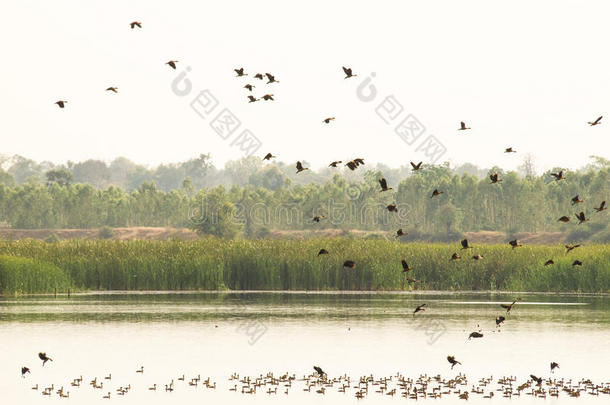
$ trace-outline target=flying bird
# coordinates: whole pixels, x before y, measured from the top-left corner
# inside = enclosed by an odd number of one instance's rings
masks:
[[[353,161],[350,161],[346,163],[346,165],[349,169],[353,171],[354,170],[358,167],[358,165],[357,163]]]
[[[468,130],[472,128],[466,126],[465,122],[460,122],[460,128],[457,130]]]
[[[331,120],[332,121],[335,120],[335,117],[328,117],[330,118],[325,118],[323,121],[323,123],[329,124]]]
[[[474,331],[476,332],[473,332],[469,335],[468,340],[470,340],[472,338],[482,338],[484,335],[482,333],[478,332]]]
[[[243,68],[235,69],[233,70],[235,71],[237,75],[235,76],[238,77],[246,76],[248,75],[244,73],[244,68],[242,67]]]
[[[422,164],[421,160],[419,163],[415,164],[414,162],[410,162],[410,163],[412,167],[412,171],[417,171],[421,169]]]
[[[354,268],[355,266],[355,262],[351,260],[346,260],[345,262],[344,260],[343,267],[351,268]]]
[[[279,81],[275,80],[275,76],[269,73],[265,73],[266,76],[268,80],[267,84],[274,83],[279,83]]]
[[[594,207],[594,208],[597,212],[601,212],[607,209],[606,204],[606,200],[602,201],[599,207]]]
[[[266,101],[270,100],[274,101],[273,94],[264,94],[266,95],[262,96],[262,99]]]
[[[498,316],[497,318],[496,316],[495,322],[497,326],[498,326],[504,322],[506,318],[503,316]]]
[[[530,376],[532,380],[534,380],[537,384],[538,385],[540,386],[542,383],[543,379],[536,376],[532,374]]]
[[[578,260],[574,260],[574,263],[573,261],[572,266],[582,266],[583,262],[582,264],[582,261]]]
[[[256,86],[249,84],[247,84],[243,87],[249,90],[250,91],[252,91]]]
[[[439,195],[445,193],[442,191],[437,190],[439,189],[435,189],[432,193],[431,197],[429,198],[432,198]]]
[[[358,165],[365,165],[364,160],[363,158],[355,158],[353,161]]]
[[[338,164],[342,163],[342,161],[334,161],[328,165],[330,166],[328,167],[331,167],[336,168]]]
[[[506,148],[504,152],[505,153],[516,153],[517,151],[512,149],[512,147],[508,147],[510,148]]]
[[[509,241],[509,246],[510,244],[513,249],[519,247],[523,246],[521,243],[520,245],[516,239],[514,240]]]
[[[254,78],[261,80],[265,79],[264,78],[262,74],[260,73],[258,73],[254,75]]]
[[[67,103],[67,101],[65,100],[60,100],[54,103],[59,106],[59,107],[63,109]]]
[[[584,212],[582,210],[580,213],[576,214],[575,215],[578,220],[579,220],[579,224],[581,224],[588,221],[588,220],[585,216]]]
[[[457,253],[453,253],[451,257],[451,260],[457,260],[461,259],[461,256]]]
[[[507,310],[506,311],[508,314],[512,309],[513,307],[516,303],[516,301],[514,301],[510,304],[500,304],[501,307]]]
[[[264,160],[269,160],[273,158],[276,158],[276,156],[273,156],[272,153],[267,153],[263,159]]]
[[[130,25],[131,29],[133,29],[137,26],[138,28],[142,28],[141,22],[133,21],[135,22],[131,22]]]
[[[321,367],[317,366],[313,366],[314,370],[321,376],[324,376],[322,375],[326,374],[322,369]]]
[[[392,189],[390,186],[388,189],[387,184],[387,183],[385,178],[382,178],[378,180],[380,184],[381,188],[381,192],[392,190]]]
[[[176,63],[178,63],[178,61],[176,60],[171,60],[165,63],[165,64],[169,65],[171,68],[176,69]]]
[[[424,304],[418,305],[413,312],[413,315],[419,312],[421,312],[425,311],[425,308],[423,308],[427,305],[425,302]]]
[[[475,260],[479,260],[483,259],[483,255],[479,254],[477,254],[473,256],[474,261]]]
[[[489,184],[495,184],[501,182],[502,182],[502,180],[498,178],[498,174],[496,173],[490,174],[490,177],[491,183]]]
[[[318,256],[325,254],[329,254],[329,252],[325,249],[320,249],[319,253],[318,251]]]
[[[403,273],[407,272],[412,270],[411,266],[410,268],[409,266],[405,260],[402,260],[401,262],[403,270]]]
[[[296,166],[297,172],[296,172],[297,174],[303,171],[308,170],[309,170],[309,168],[305,168],[303,167],[301,162],[299,161],[297,161]]]
[[[570,221],[570,218],[567,216],[563,216],[558,219],[558,221],[560,221],[566,223]]]
[[[598,125],[601,124],[601,119],[602,121],[603,116],[599,116],[596,120],[592,122],[588,122],[589,125],[592,126]]]
[[[109,87],[105,90],[107,91],[111,91],[115,93],[118,93],[118,88],[113,86]]]
[[[45,354],[47,353],[41,352],[38,355],[41,361],[42,359],[43,363],[43,367],[45,365],[47,361],[54,361]]]
[[[251,95],[248,95],[249,103],[255,102],[260,100]]]
[[[473,248],[469,243],[467,239],[464,239],[461,241],[462,249],[469,249]]]
[[[572,205],[577,205],[575,204],[581,203],[584,201],[579,198],[579,195],[577,195],[571,199]]]
[[[447,356],[447,361],[452,365],[451,368],[452,370],[455,365],[460,364],[461,366],[461,363],[455,359],[455,356]]]
[[[397,230],[396,235],[396,236],[394,237],[399,238],[407,234],[407,233],[404,232],[402,228],[401,228]]]
[[[581,244],[571,245],[573,244],[567,244],[569,245],[564,245],[566,249],[566,253],[568,253],[573,250],[581,246]]]
[[[554,260],[550,259],[548,260],[544,263],[544,267],[545,266],[553,265],[555,263]]]
[[[353,74],[351,68],[342,67],[343,70],[346,76],[345,79],[357,76],[358,75]]]
[[[22,377],[25,377],[26,372],[27,373],[31,373],[29,368],[24,366],[21,369],[21,373]]]
[[[314,216],[313,221],[317,223],[319,223],[321,220],[322,219],[326,217],[322,215],[318,215],[320,216]]]
[[[555,372],[554,371],[555,368],[559,368],[559,364],[555,362],[551,362],[550,364],[550,368],[551,372]]]
[[[389,212],[398,212],[398,208],[397,208],[396,204],[392,203],[393,204],[389,204],[386,208],[387,208]]]
[[[563,175],[563,170],[562,170],[557,173],[550,173],[550,175],[554,177],[556,181],[559,181],[565,179],[565,177]]]

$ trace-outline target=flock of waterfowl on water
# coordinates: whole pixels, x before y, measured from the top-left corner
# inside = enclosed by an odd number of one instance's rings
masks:
[[[247,394],[286,395],[305,392],[320,395],[336,393],[353,396],[358,399],[376,396],[402,397],[415,400],[454,397],[464,400],[477,397],[491,399],[495,397],[511,398],[530,397],[543,399],[550,398],[610,395],[610,382],[595,383],[589,379],[543,378],[532,374],[528,379],[520,381],[514,376],[504,376],[497,379],[490,375],[471,382],[464,373],[459,373],[453,378],[422,374],[417,377],[409,377],[399,372],[389,377],[378,377],[367,375],[353,378],[345,374],[331,378],[320,366],[313,366],[314,373],[297,378],[295,374],[287,373],[277,376],[270,372],[256,376],[241,376],[235,373],[228,377],[226,387],[221,388],[235,393]],[[113,386],[112,373],[104,377],[95,377],[87,383],[82,375],[69,382],[69,389],[52,384],[46,387],[35,385],[31,389],[39,392],[44,396],[57,396],[61,398],[70,398],[70,390],[74,391],[88,385],[104,399],[127,396],[133,389],[146,390],[151,393],[161,393],[170,394],[177,390],[211,390],[222,389],[209,377],[202,379],[200,374],[193,377],[177,376],[165,382],[146,385],[141,381],[136,380]],[[452,356],[446,357],[452,368],[461,363]],[[144,366],[134,371],[134,375],[144,375]],[[553,361],[550,366],[551,373],[560,366]],[[30,370],[22,371],[23,375]]]

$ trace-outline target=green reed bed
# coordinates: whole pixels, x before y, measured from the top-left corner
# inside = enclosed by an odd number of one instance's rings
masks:
[[[33,259],[32,263],[49,263],[57,266],[49,269],[50,274],[58,268],[63,270],[69,279],[68,285],[63,280],[61,285],[79,290],[202,290],[207,289],[264,290],[490,290],[586,292],[610,292],[610,245],[583,246],[567,254],[562,246],[526,246],[514,249],[507,245],[475,245],[475,249],[461,250],[459,244],[402,243],[383,240],[326,239],[296,240],[236,240],[228,241],[210,238],[196,241],[85,241],[77,240],[52,243],[30,240],[0,242],[0,255]],[[415,284],[408,283],[399,262],[404,258],[413,269],[407,276],[421,281]],[[355,269],[342,268],[342,263],[347,259],[356,261]],[[453,252],[462,254],[462,260],[450,261]],[[330,255],[316,256],[321,248],[328,249]],[[584,262],[582,267],[572,267],[575,258]],[[542,263],[552,258],[556,264],[546,267]],[[471,259],[477,252],[485,257],[478,261]],[[39,267],[37,275],[47,272]]]
[[[65,291],[69,288],[71,284],[69,276],[61,269],[55,265],[37,260],[19,257],[4,256],[0,256],[0,294],[27,294],[57,291]]]

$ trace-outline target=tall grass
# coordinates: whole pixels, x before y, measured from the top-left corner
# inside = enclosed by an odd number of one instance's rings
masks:
[[[51,243],[29,240],[0,242],[0,254],[29,258],[51,263],[64,270],[75,288],[85,290],[186,290],[190,289],[281,290],[408,290],[412,289],[445,290],[499,290],[589,292],[610,292],[610,245],[583,246],[567,254],[562,246],[525,246],[513,250],[507,245],[481,245],[472,250],[459,252],[459,244],[400,243],[384,240],[360,240],[337,238],[304,240],[232,240],[209,239],[194,241],[113,241],[107,240],[85,241],[76,240]],[[408,275],[421,281],[415,284],[408,283],[399,262],[404,258],[414,270]],[[344,269],[342,264],[347,258],[356,262],[355,269]],[[464,257],[457,261],[450,261],[452,252],[458,252]],[[320,248],[326,248],[331,254],[317,257]],[[583,267],[571,267],[574,259],[582,260]],[[552,257],[554,265],[544,268],[543,263]],[[476,252],[485,257],[478,261],[471,259]]]
[[[37,260],[18,257],[0,256],[0,294],[25,294],[51,292],[56,290],[61,291],[66,291],[70,286],[70,279],[63,270],[52,264],[42,262]]]

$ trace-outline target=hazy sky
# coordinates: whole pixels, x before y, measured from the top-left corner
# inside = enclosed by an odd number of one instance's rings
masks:
[[[517,168],[526,152],[535,155],[538,171],[556,166],[581,167],[592,153],[610,157],[610,55],[608,50],[610,1],[408,1],[227,1],[23,0],[0,2],[0,30],[3,59],[0,69],[1,154],[19,154],[33,159],[60,162],[125,156],[139,163],[155,164],[178,161],[209,152],[218,166],[244,155],[232,142],[238,133],[224,140],[210,126],[211,117],[202,120],[189,106],[200,90],[208,89],[220,103],[213,115],[227,107],[242,123],[238,131],[248,128],[263,144],[257,155],[272,152],[287,163],[305,159],[317,168],[331,161],[357,157],[394,166],[428,158],[416,147],[432,134],[448,149],[440,161]],[[425,134],[408,146],[374,110],[390,94],[405,108],[395,123],[411,113],[427,128]],[[180,97],[172,92],[171,83],[188,65],[191,70],[187,76],[193,87],[190,95]],[[377,98],[367,103],[356,96],[356,89],[373,72]],[[275,101],[247,103],[245,83],[256,84],[255,95],[274,94]],[[251,77],[256,72],[273,72],[280,83],[268,85]],[[608,122],[591,128],[586,123],[605,113]],[[345,80],[341,66],[350,66],[358,76]],[[233,69],[244,66],[249,77],[236,79]],[[163,64],[172,58],[179,61],[176,72]],[[63,111],[52,103],[63,98],[69,102]],[[473,128],[469,131],[457,131],[461,119]],[[144,28],[131,30],[128,23],[141,20]],[[109,86],[119,86],[118,95],[103,91]],[[320,120],[333,115],[337,120],[326,126]],[[518,154],[502,153],[510,145]]]

